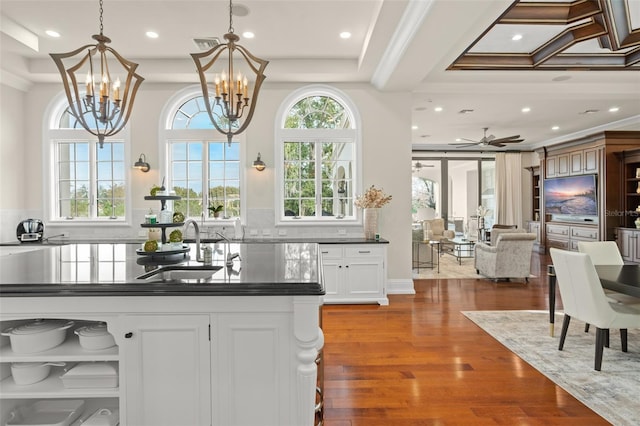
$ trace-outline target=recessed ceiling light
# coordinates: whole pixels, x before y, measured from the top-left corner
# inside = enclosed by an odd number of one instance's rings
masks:
[[[521,111],[524,113],[526,113],[530,112],[531,108],[529,107],[523,107]]]
[[[555,131],[559,130],[559,126],[552,126],[551,130],[552,129],[554,131]]]
[[[594,114],[600,111],[596,109],[588,109],[584,111],[579,113],[580,114]]]
[[[58,38],[60,37],[60,33],[56,32],[58,31],[50,30],[46,30],[45,33],[49,36],[54,38]]]
[[[461,138],[457,138],[456,137],[455,142],[460,142],[463,140]]]
[[[427,134],[423,134],[419,136],[422,138],[427,138],[431,136],[432,135]]]
[[[609,112],[617,112],[619,111],[619,107],[611,107],[610,109],[609,107]]]
[[[443,111],[443,107],[436,107],[435,106],[434,111],[439,112]]]
[[[512,41],[518,41],[522,39],[523,38],[522,34],[516,34],[512,36]]]
[[[417,130],[418,128],[418,126],[416,125],[412,125],[412,130]]]
[[[155,39],[159,37],[159,34],[156,32],[152,31],[148,31],[145,33],[148,38],[150,38]]]
[[[351,38],[352,34],[350,32],[346,31],[340,33],[340,38],[344,39],[348,39]]]
[[[417,107],[413,110],[418,111],[424,111],[428,108],[424,107]]]
[[[551,80],[554,81],[558,82],[565,81],[571,79],[571,76],[567,75],[561,75],[556,77],[555,77]]]
[[[475,111],[472,109],[463,109],[458,112],[460,114],[469,114]]]
[[[252,39],[256,36],[255,35],[253,32],[249,31],[246,31],[244,32],[243,33],[243,37],[247,39]]]

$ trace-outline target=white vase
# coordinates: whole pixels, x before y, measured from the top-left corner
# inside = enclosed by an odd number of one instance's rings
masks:
[[[363,211],[363,220],[365,239],[370,240],[375,240],[376,234],[378,234],[378,220],[379,208],[365,208]]]

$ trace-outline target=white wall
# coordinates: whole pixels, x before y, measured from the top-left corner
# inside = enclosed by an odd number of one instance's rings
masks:
[[[380,237],[390,240],[388,276],[391,280],[411,281],[411,169],[407,165],[411,156],[410,93],[382,93],[365,84],[335,86],[347,94],[359,109],[363,128],[363,189],[374,184],[393,196],[391,203],[383,208],[380,219]],[[22,213],[43,218],[44,189],[41,166],[43,145],[42,136],[43,123],[41,119],[52,101],[63,90],[59,84],[37,84],[26,95],[11,89],[2,95],[2,154],[0,175],[3,182],[19,182],[7,192],[7,200],[0,200],[0,212],[17,209],[22,219]],[[134,216],[131,223],[125,226],[93,227],[47,227],[46,235],[65,231],[73,238],[101,237],[137,239],[143,215],[151,206],[143,198],[154,183],[159,183],[163,174],[159,167],[159,116],[168,99],[187,85],[142,83],[130,121],[131,143],[129,158],[132,165],[140,153],[144,153],[152,168],[147,174],[131,169],[132,202]],[[274,123],[276,112],[284,98],[303,84],[269,84],[265,83],[251,124],[245,134],[245,160],[248,216],[247,227],[275,228],[274,213]],[[17,220],[2,221],[2,241],[14,240]],[[250,166],[259,151],[268,168],[260,174]],[[304,229],[307,235],[337,235],[337,229],[324,229]],[[28,170],[20,167],[28,153],[28,159],[39,166]],[[348,229],[348,235],[363,236],[362,227]],[[22,121],[22,111],[27,111],[34,120]],[[289,236],[297,231],[288,229]]]

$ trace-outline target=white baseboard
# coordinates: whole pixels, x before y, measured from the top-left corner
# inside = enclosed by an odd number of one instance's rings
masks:
[[[414,284],[412,279],[387,279],[387,294],[415,294]]]

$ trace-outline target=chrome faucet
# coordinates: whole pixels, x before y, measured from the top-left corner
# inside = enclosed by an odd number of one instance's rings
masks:
[[[242,260],[239,253],[231,253],[230,248],[230,240],[221,233],[217,231],[216,230],[216,235],[217,235],[223,240],[224,240],[227,246],[227,252],[226,261],[225,265],[228,267],[233,267],[233,260],[237,258],[240,262]]]
[[[202,257],[200,247],[200,234],[199,227],[197,223],[194,219],[187,219],[189,220],[185,221],[183,230],[183,234],[186,235],[188,228],[189,224],[193,224],[194,229],[195,233],[196,245],[196,261],[199,262],[204,262],[204,259]]]

